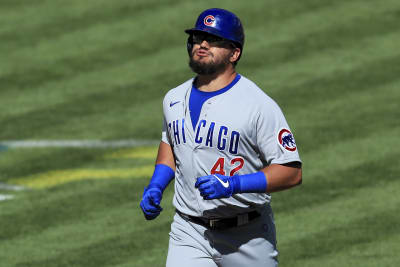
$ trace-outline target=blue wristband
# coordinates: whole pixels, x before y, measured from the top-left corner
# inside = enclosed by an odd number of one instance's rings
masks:
[[[265,174],[261,171],[255,173],[242,175],[238,175],[232,176],[232,179],[234,183],[234,194],[239,193],[265,193],[267,189],[267,180]]]
[[[148,186],[147,189],[156,187],[164,191],[170,182],[174,177],[175,176],[175,172],[169,166],[162,164],[157,164],[155,167],[152,177]]]

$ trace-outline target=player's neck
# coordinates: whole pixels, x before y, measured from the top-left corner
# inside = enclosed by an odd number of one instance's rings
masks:
[[[199,75],[196,77],[195,86],[201,91],[207,92],[211,92],[216,91],[225,87],[231,83],[235,78],[236,76],[236,72],[234,68],[227,68],[224,72],[211,75]]]

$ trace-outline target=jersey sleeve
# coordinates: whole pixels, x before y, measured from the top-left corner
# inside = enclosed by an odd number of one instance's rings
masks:
[[[272,164],[282,164],[296,161],[301,162],[298,152],[294,137],[282,112],[278,105],[271,99],[270,98],[260,109],[256,122],[256,131],[257,145],[259,149],[261,159],[267,163],[267,165]]]
[[[166,118],[164,118],[162,126],[162,136],[161,141],[163,141],[165,143],[170,145],[169,135],[168,132],[168,128],[167,123],[165,119]]]

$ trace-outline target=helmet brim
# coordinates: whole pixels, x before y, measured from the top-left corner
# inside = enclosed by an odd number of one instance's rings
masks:
[[[209,27],[207,27],[200,29],[201,28],[196,28],[186,29],[185,32],[186,33],[190,35],[196,32],[202,32],[210,34],[226,39],[226,38],[219,33],[219,31]]]
[[[221,35],[219,31],[209,27],[205,27],[204,29],[194,28],[184,30],[186,31],[184,32],[190,35],[191,35],[196,32],[201,32],[217,36],[231,42],[241,49],[242,49],[242,47],[241,43],[234,40],[228,39],[225,36]]]

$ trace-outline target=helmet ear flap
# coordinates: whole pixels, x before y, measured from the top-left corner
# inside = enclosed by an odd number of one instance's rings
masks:
[[[190,34],[187,40],[187,49],[189,56],[191,56],[193,45],[193,36],[194,35]]]

